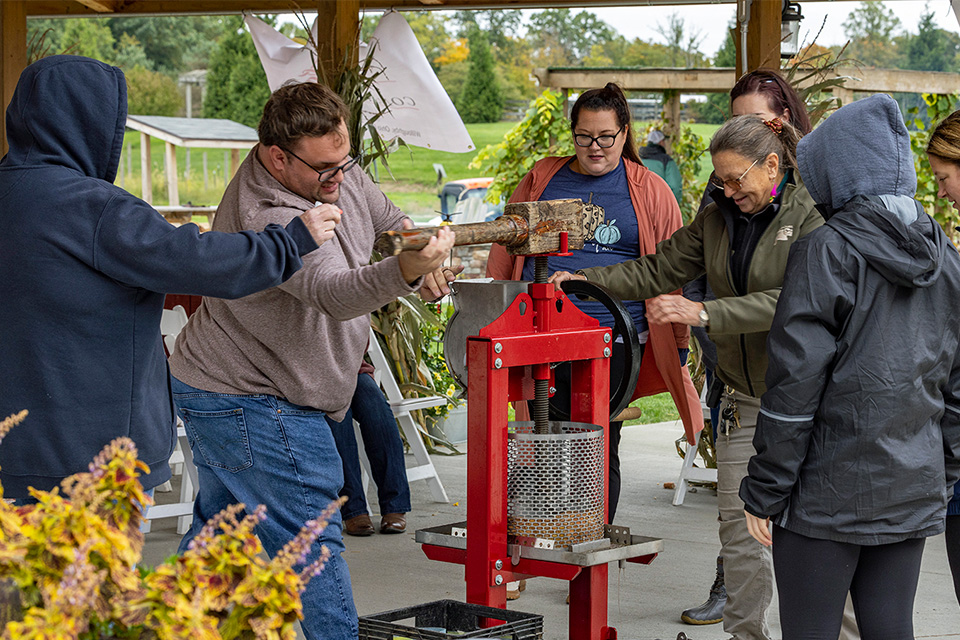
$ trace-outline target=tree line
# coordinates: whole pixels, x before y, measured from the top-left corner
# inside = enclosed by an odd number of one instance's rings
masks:
[[[588,10],[548,9],[530,14],[525,21],[518,10],[483,11],[407,12],[405,16],[442,84],[468,123],[499,120],[506,100],[530,100],[539,93],[531,70],[541,67],[733,67],[736,51],[731,36],[712,56],[702,51],[703,36],[675,12],[654,26],[657,40],[628,39]],[[123,68],[128,78],[130,112],[155,115],[182,115],[183,97],[176,78],[185,71],[207,68],[207,89],[202,116],[232,119],[254,127],[270,91],[251,40],[239,16],[186,17],[47,19],[28,19],[28,54],[31,59],[64,52],[93,57]],[[905,26],[883,2],[862,2],[849,13],[842,26],[849,43],[843,53],[846,59],[868,67],[941,71],[960,71],[960,35],[938,28],[930,4],[924,5],[915,27]],[[687,110],[697,121],[720,122],[727,117],[726,95],[718,94]],[[281,24],[277,16],[265,16],[266,21],[292,36],[306,36],[300,27],[290,22]],[[375,28],[380,16],[366,15],[360,37],[367,38]],[[809,42],[807,52],[840,54],[840,46],[828,48]]]

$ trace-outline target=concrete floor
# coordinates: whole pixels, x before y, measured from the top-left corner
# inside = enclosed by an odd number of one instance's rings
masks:
[[[688,493],[682,506],[671,506],[673,491],[662,488],[664,482],[675,482],[681,463],[673,443],[683,432],[678,422],[624,428],[621,450],[623,489],[616,523],[630,527],[633,534],[663,538],[664,550],[649,567],[628,563],[624,569],[611,565],[608,610],[609,624],[618,629],[619,637],[631,640],[674,639],[681,630],[692,640],[710,640],[728,637],[719,625],[694,627],[679,622],[680,610],[703,602],[713,580],[718,549],[715,492],[705,489]],[[377,535],[367,538],[346,537],[346,558],[350,568],[357,608],[361,616],[444,599],[465,600],[465,585],[461,566],[427,560],[414,540],[414,530],[466,520],[466,456],[437,456],[432,457],[451,501],[446,504],[433,502],[425,482],[412,483],[413,511],[408,517],[408,531],[402,535]],[[942,535],[928,540],[924,555],[914,618],[916,638],[960,638],[960,607],[954,595]],[[539,577],[529,582],[520,599],[507,604],[510,609],[544,615],[544,640],[561,640],[568,637],[566,596],[567,582]],[[146,542],[144,561],[151,565],[174,553],[179,539],[173,519],[155,522]],[[774,637],[780,637],[776,602],[769,615]],[[175,494],[158,494],[161,503]],[[370,503],[376,514],[376,497],[372,494]]]

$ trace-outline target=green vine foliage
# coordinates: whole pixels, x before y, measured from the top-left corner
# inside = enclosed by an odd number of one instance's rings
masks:
[[[916,198],[930,215],[938,222],[955,245],[960,245],[960,234],[957,229],[960,224],[960,215],[947,200],[937,197],[938,185],[926,157],[926,147],[933,127],[954,110],[960,98],[957,94],[923,94],[926,110],[927,121],[935,124],[928,127],[925,120],[920,117],[918,106],[908,110],[907,126],[915,129],[910,132],[911,144],[918,181]]]
[[[469,165],[470,169],[479,169],[486,175],[494,175],[494,180],[487,193],[487,201],[499,202],[500,198],[508,199],[524,176],[531,170],[536,161],[546,157],[572,155],[574,151],[572,136],[568,122],[563,113],[563,93],[547,89],[532,102],[523,120],[506,133],[502,142],[487,146],[479,152]]]

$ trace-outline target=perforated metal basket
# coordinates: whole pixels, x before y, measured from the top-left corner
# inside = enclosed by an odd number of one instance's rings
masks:
[[[557,546],[567,546],[602,538],[604,521],[603,504],[603,430],[597,425],[582,423],[551,421],[549,434],[534,434],[534,422],[510,422],[508,437],[507,526],[508,535],[549,539]]]

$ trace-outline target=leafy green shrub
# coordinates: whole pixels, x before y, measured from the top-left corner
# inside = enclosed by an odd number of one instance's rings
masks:
[[[183,100],[176,83],[173,79],[163,74],[148,70],[142,66],[138,65],[125,72],[127,82],[128,104],[128,112],[132,114],[167,116],[178,116],[183,106]]]

